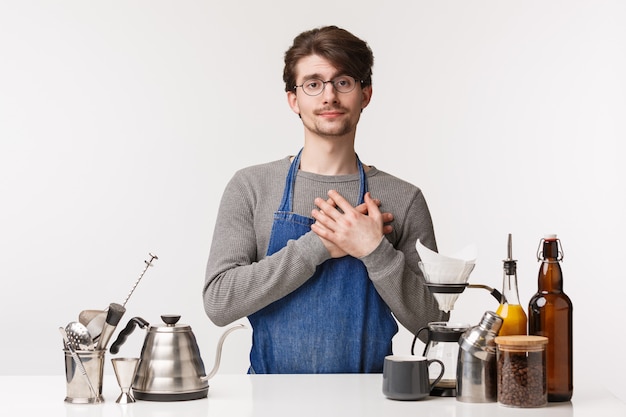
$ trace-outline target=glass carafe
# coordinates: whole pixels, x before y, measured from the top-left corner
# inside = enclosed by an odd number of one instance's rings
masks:
[[[458,358],[459,346],[459,340],[461,336],[471,325],[464,323],[434,322],[430,322],[427,326],[422,328],[416,333],[412,348],[412,353],[414,354],[415,341],[422,331],[428,331],[428,337],[422,355],[430,359],[438,359],[444,363],[445,370],[442,378],[432,389],[430,395],[435,396],[452,397],[456,396],[456,370]]]

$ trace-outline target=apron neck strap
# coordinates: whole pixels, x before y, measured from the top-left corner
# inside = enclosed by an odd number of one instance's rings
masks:
[[[302,148],[292,162],[286,179],[285,187],[279,210],[285,212],[292,212],[293,192],[295,186],[295,182],[298,170],[300,166],[301,155],[303,148]],[[367,182],[363,166],[357,154],[356,153],[357,165],[359,171],[360,185],[359,200],[358,204],[362,204],[364,201],[364,196],[367,191]]]

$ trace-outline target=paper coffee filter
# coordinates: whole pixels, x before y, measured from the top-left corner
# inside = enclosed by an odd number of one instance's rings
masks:
[[[471,273],[474,268],[477,255],[477,246],[474,244],[469,245],[451,256],[442,255],[426,247],[418,240],[416,243],[416,249],[421,259],[419,265],[424,275],[426,282],[440,284],[458,284],[467,282]],[[435,293],[434,295],[439,304],[439,308],[443,311],[448,312],[452,309],[459,295],[458,293]]]
[[[451,263],[447,262],[441,263],[430,263],[421,261],[420,266],[427,282],[429,283],[446,284],[458,284],[467,282],[472,271],[475,265],[473,262],[463,263]]]
[[[453,294],[435,293],[434,296],[438,303],[439,309],[447,313],[453,310],[456,301],[460,294]]]
[[[446,256],[432,250],[422,244],[418,239],[416,243],[416,249],[422,261],[430,263],[454,263],[452,264],[461,263],[475,263],[477,256],[477,248],[476,244],[471,244],[462,249],[451,256]]]

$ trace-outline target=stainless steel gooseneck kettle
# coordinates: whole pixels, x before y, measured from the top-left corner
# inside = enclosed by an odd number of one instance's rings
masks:
[[[222,347],[226,336],[235,330],[246,328],[243,324],[234,325],[224,332],[218,342],[215,364],[207,376],[195,337],[189,325],[179,324],[180,315],[162,315],[164,326],[150,326],[148,322],[140,317],[133,317],[120,333],[110,349],[111,354],[116,354],[121,346],[137,326],[144,328],[149,326],[142,349],[139,363],[132,387],[135,398],[140,400],[163,401],[174,401],[199,399],[207,396],[209,387],[208,380],[217,372],[220,363]]]

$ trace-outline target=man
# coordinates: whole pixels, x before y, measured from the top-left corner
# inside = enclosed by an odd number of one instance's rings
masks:
[[[397,332],[396,319],[414,333],[428,322],[447,319],[426,287],[418,265],[419,258],[415,248],[416,239],[436,251],[432,221],[423,195],[417,187],[361,162],[355,152],[356,127],[372,96],[373,54],[366,43],[345,30],[330,25],[299,34],[285,56],[284,78],[289,106],[301,118],[304,129],[304,145],[298,155],[238,171],[227,185],[221,202],[208,263],[203,296],[206,313],[215,324],[222,326],[247,316],[253,328],[250,373],[330,373],[381,372],[385,356],[392,353],[391,339]]]

